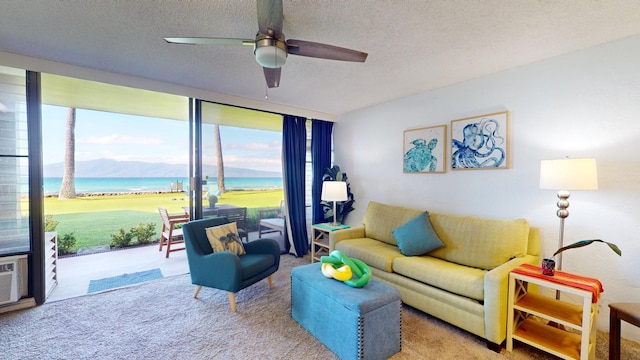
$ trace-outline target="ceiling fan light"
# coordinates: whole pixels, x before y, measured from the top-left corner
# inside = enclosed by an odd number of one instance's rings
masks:
[[[281,48],[276,46],[270,45],[272,46],[263,46],[255,48],[255,54],[256,60],[262,67],[271,68],[280,68],[285,64],[287,56],[287,52]]]

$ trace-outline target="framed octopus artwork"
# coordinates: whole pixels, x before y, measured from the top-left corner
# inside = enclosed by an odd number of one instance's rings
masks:
[[[446,170],[446,125],[427,127],[408,130],[404,130],[404,140],[403,173],[444,173]]]
[[[505,111],[460,119],[451,121],[451,170],[480,169],[506,169],[510,168],[509,135],[509,111]]]

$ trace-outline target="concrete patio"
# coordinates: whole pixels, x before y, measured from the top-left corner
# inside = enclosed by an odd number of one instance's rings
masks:
[[[57,264],[57,272],[58,284],[53,288],[46,301],[50,302],[87,294],[90,281],[115,276],[159,268],[165,278],[166,277],[189,273],[186,251],[172,252],[169,258],[165,258],[165,252],[158,251],[158,244],[148,246],[116,250],[94,254],[59,258]],[[267,234],[264,238],[272,238],[276,240],[283,246],[283,236],[276,234]],[[252,241],[258,238],[258,232],[250,232],[248,241]]]

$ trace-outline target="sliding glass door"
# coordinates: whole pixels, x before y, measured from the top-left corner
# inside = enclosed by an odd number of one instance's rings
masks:
[[[160,237],[162,224],[159,208],[165,208],[170,214],[184,212],[188,207],[189,152],[188,129],[189,101],[187,97],[42,73],[42,139],[43,151],[42,168],[44,193],[42,215],[56,228],[47,230],[58,233],[58,261],[57,287],[51,291],[49,298],[60,299],[60,294],[78,295],[86,293],[89,280],[146,270],[142,261],[112,262],[107,266],[86,266],[75,270],[71,255],[94,256],[117,249],[127,250],[153,243]],[[165,259],[165,246],[160,253],[157,245],[149,246],[150,256]],[[73,181],[74,194],[66,193],[67,183]],[[70,153],[75,155],[72,160],[66,156]]]
[[[79,243],[89,236],[74,230],[74,217],[91,210],[83,206],[79,212],[66,211],[73,200],[58,203],[56,186],[45,194],[50,178],[57,178],[55,152],[43,150],[43,144],[48,142],[62,145],[65,141],[55,137],[51,127],[53,118],[49,112],[52,108],[78,109],[76,132],[76,166],[96,159],[86,157],[99,151],[101,158],[111,156],[121,164],[129,160],[136,161],[137,166],[129,167],[123,172],[110,171],[104,166],[97,168],[76,167],[75,179],[96,178],[96,173],[86,173],[86,169],[99,170],[102,178],[109,178],[111,185],[122,177],[165,177],[167,197],[172,212],[188,210],[193,218],[203,218],[206,209],[225,204],[247,208],[251,231],[257,231],[258,210],[264,208],[279,208],[283,198],[281,157],[282,135],[282,115],[202,101],[174,95],[4,67],[0,67],[0,257],[18,254],[28,256],[28,296],[35,298],[37,303],[43,303],[46,297],[44,219],[50,212],[58,223],[58,234],[76,233],[76,248],[87,246]],[[151,222],[160,220],[155,203],[147,208],[137,210],[136,216],[127,216],[125,220]],[[117,222],[118,230],[104,229],[102,239],[110,240],[109,234],[131,226],[123,220]],[[125,125],[119,128],[111,117],[126,118]],[[76,195],[94,191],[78,186]],[[134,149],[116,159],[116,151]],[[100,193],[130,191],[99,189]],[[67,207],[59,212],[54,205],[63,204]],[[90,151],[81,151],[81,146],[90,146]],[[152,162],[159,163],[149,167],[141,166]],[[173,181],[181,185],[174,191]],[[166,137],[158,135],[157,131],[164,131]]]
[[[223,216],[236,223],[244,242],[260,237],[260,216],[274,217],[280,210],[284,198],[282,178],[282,115],[199,100],[194,100],[192,108],[191,135],[192,153],[191,162],[192,186],[191,207],[192,220],[214,216]],[[275,236],[284,248],[283,233]]]
[[[238,200],[241,191],[242,200],[250,198],[250,203],[254,213],[256,208],[279,206],[280,198],[274,202],[272,198],[249,191],[282,189],[281,143],[282,135],[282,116],[278,114],[203,101],[196,99],[193,103],[193,116],[191,128],[192,156],[191,167],[193,191],[192,201],[194,218],[216,215],[216,207],[247,206],[245,202]]]

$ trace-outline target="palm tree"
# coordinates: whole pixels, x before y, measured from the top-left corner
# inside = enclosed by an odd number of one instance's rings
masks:
[[[217,156],[217,185],[219,194],[223,194],[226,191],[224,183],[224,168],[222,152],[221,139],[219,125],[215,123],[214,128],[214,134]]]
[[[58,199],[70,199],[76,197],[75,186],[75,132],[76,110],[75,108],[69,107],[67,113],[66,129],[65,152],[65,157],[64,172],[61,187],[59,193]]]

